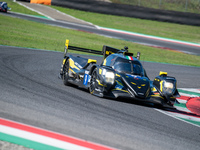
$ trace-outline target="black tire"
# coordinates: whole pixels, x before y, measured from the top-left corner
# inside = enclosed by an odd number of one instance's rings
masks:
[[[69,60],[66,60],[64,65],[63,66],[63,81],[64,85],[68,86],[69,84],[70,86],[69,80],[68,82],[69,78]]]
[[[96,87],[97,83],[97,80],[96,82],[97,77],[97,73],[95,68],[94,71],[92,73],[90,81],[89,91],[92,95],[93,94],[95,89],[97,86]]]

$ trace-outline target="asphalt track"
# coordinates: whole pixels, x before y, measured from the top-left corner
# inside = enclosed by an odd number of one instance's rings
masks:
[[[120,149],[127,150],[140,149],[147,150],[151,149],[158,150],[166,150],[170,149],[175,150],[195,150],[200,149],[200,128],[171,117],[157,111],[149,104],[128,101],[123,99],[115,100],[100,98],[91,95],[85,90],[76,87],[64,86],[58,75],[63,54],[59,52],[55,52],[12,47],[0,46],[0,117],[35,126],[71,136]],[[143,65],[146,69],[148,74],[151,79],[158,74],[160,70],[167,71],[169,75],[174,76],[178,79],[178,88],[185,87],[189,87],[198,88],[200,69],[197,67],[182,66],[144,62]],[[93,58],[97,60],[101,64],[101,57],[94,56]]]
[[[176,50],[181,51],[185,53],[196,55],[200,55],[200,45],[194,46],[191,44],[185,44],[177,42],[171,42],[164,40],[160,40],[152,38],[147,38],[143,36],[139,36],[131,34],[126,34],[117,32],[113,32],[109,30],[103,30],[105,29],[100,30],[97,26],[91,25],[79,24],[65,21],[59,20],[53,20],[31,16],[10,12],[2,15],[5,15],[20,18],[29,20],[42,23],[49,24],[54,26],[58,26],[66,28],[78,30],[87,32],[99,34],[105,36],[126,40],[142,44],[159,47],[161,48],[168,49]]]

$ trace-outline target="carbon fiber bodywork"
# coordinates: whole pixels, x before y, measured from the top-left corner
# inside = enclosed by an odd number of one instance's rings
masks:
[[[179,97],[179,94],[176,88],[176,79],[173,77],[169,77],[166,72],[160,72],[160,75],[156,77],[154,81],[151,81],[148,77],[145,70],[139,60],[140,53],[138,53],[137,57],[133,57],[133,53],[128,53],[128,48],[126,47],[122,50],[121,50],[106,46],[103,46],[102,51],[93,50],[77,47],[72,46],[68,46],[68,41],[66,41],[65,49],[65,53],[62,66],[60,74],[63,81],[66,86],[72,84],[88,89],[91,94],[101,97],[107,97],[114,98],[123,97],[130,98],[134,100],[146,101],[160,104],[164,106],[172,106],[176,101],[176,97]],[[102,55],[104,55],[103,62],[99,65],[96,64],[96,60],[83,58],[79,56],[67,55],[68,48],[69,49]]]

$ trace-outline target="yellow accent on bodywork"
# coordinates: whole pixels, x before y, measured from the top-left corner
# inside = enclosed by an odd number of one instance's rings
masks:
[[[142,84],[141,86],[146,86],[146,84]]]
[[[95,63],[98,61],[93,59],[88,59],[88,63],[93,63],[91,62]]]
[[[119,74],[116,74],[116,76],[121,77]]]
[[[120,82],[116,80],[116,81],[119,85],[123,86],[124,85]]]
[[[156,95],[151,95],[151,97],[158,97],[164,99],[161,95],[160,97],[160,94],[154,94]]]
[[[159,75],[161,76],[162,75],[167,75],[167,72],[160,71]]]
[[[99,74],[101,74],[102,73],[102,69],[99,69]]]
[[[162,93],[163,85],[163,81],[161,81],[160,84],[160,90]]]
[[[136,86],[140,89],[142,87],[138,86]]]
[[[154,92],[157,91],[155,87],[154,87],[150,89]]]
[[[68,70],[72,72],[75,73],[72,69],[71,69]]]
[[[138,85],[136,83],[132,82],[131,83],[131,84],[136,85]]]
[[[70,40],[66,39],[65,45],[68,50],[69,41]]]
[[[100,83],[100,80],[96,79],[96,81],[97,81],[99,85],[104,86],[104,85]]]
[[[105,58],[103,64],[105,67],[106,63],[106,59]]]
[[[79,70],[80,70],[75,64],[73,60],[71,59],[69,59],[69,65],[71,68],[75,68]]]

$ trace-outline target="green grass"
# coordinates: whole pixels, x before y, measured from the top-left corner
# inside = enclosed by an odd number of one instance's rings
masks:
[[[200,27],[196,26],[183,25],[172,23],[154,21],[134,18],[117,16],[101,14],[83,11],[53,6],[50,6],[60,11],[75,17],[92,23],[99,26],[112,28],[129,31],[139,33],[156,36],[163,37],[180,40],[192,42],[196,43],[200,43]]]
[[[148,20],[138,19],[134,18],[117,16],[101,14],[88,12],[65,8],[53,6],[50,6],[57,9],[67,14],[71,15],[75,17],[92,23],[99,26],[112,28],[124,30],[139,33],[169,38],[180,40],[197,43],[200,43],[200,27],[195,26],[183,25],[176,24],[172,23],[161,22]],[[34,15],[40,15],[35,12],[29,10],[21,6],[16,3],[12,2],[12,0],[4,0],[8,2],[8,6],[12,8],[12,11],[17,12]]]
[[[59,51],[63,51],[64,47],[65,39],[70,39],[70,45],[78,46],[88,48],[94,49],[101,50],[103,45],[108,45],[120,49],[124,47],[124,46],[128,46],[131,51],[135,53],[140,50],[141,54],[141,60],[149,61],[153,61],[166,63],[186,65],[196,66],[200,66],[200,57],[186,54],[168,51],[150,47],[137,44],[131,42],[114,39],[101,36],[94,34],[67,29],[62,28],[39,23],[10,17],[2,15],[0,15],[0,20],[5,20],[0,23],[1,28],[0,33],[0,45],[7,45],[32,48],[52,50]]]

